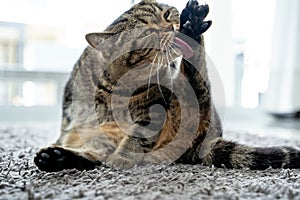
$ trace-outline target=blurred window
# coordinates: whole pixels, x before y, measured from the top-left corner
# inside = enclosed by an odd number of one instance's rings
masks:
[[[8,1],[0,0],[0,109],[6,107],[33,107],[37,106],[61,108],[61,101],[64,85],[74,64],[87,44],[84,37],[87,33],[101,31],[134,3],[138,0],[112,0],[108,1],[92,0],[12,0]],[[236,66],[234,71],[228,70],[230,74],[220,74],[224,81],[228,81],[235,77],[234,85],[228,84],[227,92],[232,90],[235,97],[234,105],[251,108],[259,106],[259,95],[267,90],[269,78],[269,61],[271,53],[271,40],[276,0],[243,0],[230,0],[232,6],[231,9],[232,21],[226,23],[230,24],[232,34],[230,38],[234,52]],[[180,12],[188,0],[174,1],[170,0],[160,2],[169,3],[177,7]],[[208,4],[220,4],[219,0],[208,0]],[[218,34],[209,39],[217,41]],[[210,36],[212,30],[206,33],[206,38]],[[212,46],[211,51],[213,52],[217,46]],[[209,40],[206,46],[210,49]],[[224,11],[224,16],[229,13]],[[219,48],[223,44],[217,44]],[[214,17],[209,15],[209,19]]]

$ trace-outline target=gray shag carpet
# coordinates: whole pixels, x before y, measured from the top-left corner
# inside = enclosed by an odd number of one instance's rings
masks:
[[[187,165],[157,166],[136,167],[130,170],[124,171],[118,171],[102,166],[90,171],[65,170],[60,172],[50,173],[41,172],[35,166],[32,161],[35,153],[39,148],[48,145],[56,139],[58,131],[58,127],[54,125],[29,125],[19,126],[15,125],[7,126],[0,125],[0,199],[31,199],[112,199],[208,199],[300,199],[300,170],[278,169],[269,169],[262,171],[253,171],[246,169],[238,170],[224,169],[220,169],[198,165]],[[274,138],[263,138],[250,133],[244,133],[240,134],[233,132],[226,132],[225,137],[232,140],[251,145],[261,146],[280,145],[289,145],[300,148],[300,141],[288,141]]]

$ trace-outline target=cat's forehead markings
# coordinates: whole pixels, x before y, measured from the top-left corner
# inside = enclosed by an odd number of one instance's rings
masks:
[[[178,23],[174,22],[171,23],[171,22],[164,21],[160,21],[156,23],[150,23],[146,25],[150,28],[161,29],[167,29],[171,27],[172,26],[174,28],[179,27],[179,21]]]
[[[150,28],[159,29],[166,28],[170,27],[170,23],[162,23],[158,24],[149,24],[148,27]]]

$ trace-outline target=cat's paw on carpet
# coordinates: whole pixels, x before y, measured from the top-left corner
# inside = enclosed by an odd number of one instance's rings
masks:
[[[73,152],[59,147],[47,147],[49,148],[42,149],[38,152],[34,158],[34,162],[38,167],[40,170],[45,171],[51,172],[56,171],[60,171],[64,169],[68,169],[75,168],[80,170],[85,169],[93,169],[96,165],[97,164],[83,157],[77,155]]]

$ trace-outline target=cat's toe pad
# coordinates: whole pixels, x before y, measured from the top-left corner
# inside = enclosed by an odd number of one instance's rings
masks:
[[[35,164],[37,165],[40,170],[45,171],[56,171],[61,170],[64,159],[65,158],[62,153],[61,150],[49,147],[41,150],[37,153],[34,159]]]

